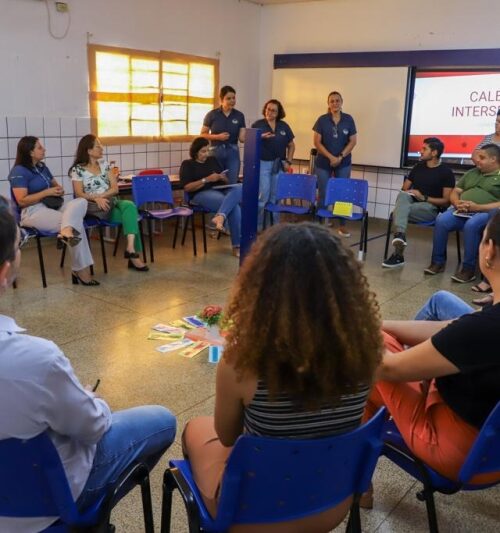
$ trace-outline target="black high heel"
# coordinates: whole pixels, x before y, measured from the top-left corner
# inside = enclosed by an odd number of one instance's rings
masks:
[[[88,282],[81,279],[76,273],[72,272],[72,283],[73,285],[77,285],[80,283],[85,286],[99,286],[100,284],[101,283],[94,279],[89,280]]]
[[[148,265],[144,265],[143,267],[137,267],[137,266],[133,264],[133,263],[130,258],[128,262],[128,268],[136,270],[136,271],[145,272],[149,271],[149,269]]]
[[[74,235],[70,237],[61,235],[57,237],[57,249],[61,249],[65,246],[68,246],[73,247],[80,243],[82,239],[78,236]]]
[[[135,252],[128,252],[126,249],[124,253],[124,258],[129,259],[136,259],[140,257],[139,253]]]

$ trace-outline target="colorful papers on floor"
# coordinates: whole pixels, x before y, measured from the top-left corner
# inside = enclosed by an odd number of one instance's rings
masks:
[[[191,358],[197,355],[208,347],[209,347],[209,342],[199,341],[194,343],[187,348],[180,352],[180,355],[187,358]]]
[[[220,361],[224,349],[223,346],[215,346],[211,345],[213,346],[209,346],[208,361],[210,363],[217,363]]]
[[[156,350],[162,353],[166,353],[190,346],[192,344],[194,344],[192,340],[188,339],[181,339],[183,340],[179,340],[157,347]]]

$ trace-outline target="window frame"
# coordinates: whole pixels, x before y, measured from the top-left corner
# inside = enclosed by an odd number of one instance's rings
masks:
[[[191,62],[212,65],[214,69],[213,108],[217,108],[219,85],[219,59],[161,50],[156,52],[121,47],[117,47],[94,44],[87,44],[89,80],[89,105],[91,132],[98,137],[98,122],[97,107],[100,93],[97,88],[96,52],[106,52],[129,55],[139,59],[155,59],[159,61],[159,74],[157,100],[159,115],[158,119],[160,135],[156,136],[117,136],[99,137],[103,145],[131,144],[140,143],[165,142],[190,142],[199,135],[162,135],[161,105],[164,93],[162,85],[162,66],[164,61],[181,63],[185,64]],[[134,93],[137,100],[150,100],[154,93]],[[117,93],[109,93],[111,100]],[[187,97],[188,103],[190,98],[188,93]],[[199,97],[190,97],[196,100]]]

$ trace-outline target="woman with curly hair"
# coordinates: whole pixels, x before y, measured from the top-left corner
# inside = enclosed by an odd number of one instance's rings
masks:
[[[194,476],[208,510],[215,516],[220,485],[226,461],[236,440],[242,433],[277,438],[315,439],[351,431],[360,425],[375,370],[381,358],[382,342],[377,304],[358,263],[350,250],[341,245],[340,239],[318,224],[279,224],[266,231],[253,247],[236,279],[225,314],[231,324],[223,357],[217,368],[215,416],[192,419],[185,428],[183,442],[184,455],[189,458]],[[258,525],[258,532],[327,531],[336,526],[348,512],[351,502],[349,498],[337,506],[314,516],[281,524]]]

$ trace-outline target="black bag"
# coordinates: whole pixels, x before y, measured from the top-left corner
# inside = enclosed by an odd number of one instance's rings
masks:
[[[57,210],[60,209],[64,202],[64,198],[61,196],[47,196],[42,199],[42,203],[47,207],[51,209]]]

